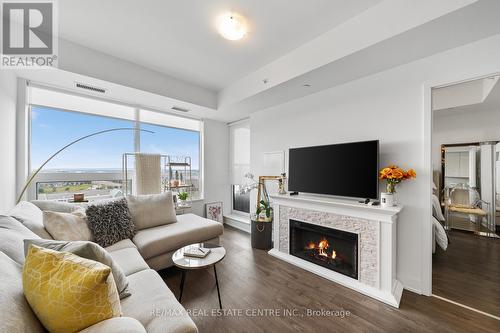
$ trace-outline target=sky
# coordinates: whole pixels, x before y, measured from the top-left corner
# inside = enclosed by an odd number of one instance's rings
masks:
[[[32,107],[31,146],[31,163],[32,169],[36,169],[52,154],[70,142],[81,137],[98,131],[116,128],[134,128],[132,121],[122,120],[73,112],[62,111],[41,107]],[[45,166],[44,170],[55,169],[121,169],[122,153],[134,151],[133,131],[121,131],[102,134],[79,142],[65,150]],[[190,131],[146,124],[142,124],[141,128],[155,132],[151,133],[141,132],[141,152],[156,153],[170,155],[183,155],[192,156],[192,170],[199,170],[199,132]]]

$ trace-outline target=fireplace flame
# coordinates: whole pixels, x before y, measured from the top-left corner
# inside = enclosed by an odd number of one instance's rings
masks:
[[[306,245],[306,250],[317,250],[317,255],[327,258],[335,259],[337,257],[337,253],[334,249],[330,255],[326,250],[330,248],[330,244],[326,238],[322,238],[317,245],[315,242],[311,241]]]
[[[318,245],[319,255],[323,256],[328,257],[328,255],[325,250],[329,248],[329,244],[327,240],[324,237],[319,243]]]

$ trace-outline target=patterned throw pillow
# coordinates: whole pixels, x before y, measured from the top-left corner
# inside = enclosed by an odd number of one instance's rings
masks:
[[[121,315],[121,306],[117,290],[110,267],[98,262],[82,258],[70,253],[60,252],[31,245],[23,269],[22,279],[24,293],[29,304],[40,321],[49,332],[56,333],[76,332],[104,320]]]
[[[92,205],[88,207],[86,211],[88,226],[94,237],[94,242],[95,242],[103,247],[107,247],[117,242],[127,238],[132,238],[134,235],[134,225],[128,208],[126,199],[123,199],[99,205]]]

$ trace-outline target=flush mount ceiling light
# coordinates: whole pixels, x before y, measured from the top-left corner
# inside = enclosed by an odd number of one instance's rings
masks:
[[[219,33],[225,38],[233,41],[238,40],[242,38],[246,35],[247,31],[247,25],[246,21],[244,17],[236,13],[232,12],[229,12],[222,15],[218,18],[217,28]]]

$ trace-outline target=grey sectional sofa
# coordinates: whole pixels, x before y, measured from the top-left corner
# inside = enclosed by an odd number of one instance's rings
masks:
[[[178,215],[178,222],[138,231],[133,240],[126,239],[105,248],[123,270],[129,281],[129,287],[132,295],[121,300],[123,317],[105,320],[82,331],[87,333],[108,332],[137,333],[141,332],[160,333],[170,332],[181,333],[198,332],[197,327],[173,294],[156,271],[172,265],[171,255],[176,249],[192,243],[208,241],[218,243],[223,230],[222,224],[192,214]],[[32,205],[25,204],[14,213],[18,219],[8,216],[0,216],[0,269],[2,277],[0,284],[0,326],[8,332],[45,332],[25,300],[22,289],[22,267],[24,260],[23,239],[47,236],[43,229],[43,223]],[[47,210],[68,212],[75,209],[75,205],[34,201],[34,204],[42,210]]]

